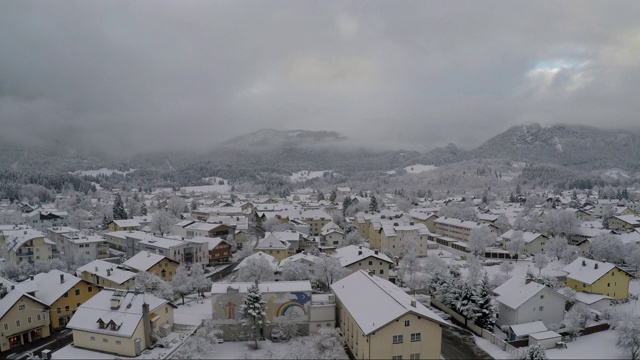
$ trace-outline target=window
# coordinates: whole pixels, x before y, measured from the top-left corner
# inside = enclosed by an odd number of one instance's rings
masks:
[[[169,313],[168,312],[168,307],[165,307],[165,314]]]
[[[65,298],[67,298],[69,296],[68,292],[65,292],[63,296]]]
[[[32,322],[32,318],[30,315],[28,318],[28,324],[31,324]]]
[[[384,274],[384,270],[381,269],[379,272],[381,273],[379,274]]]
[[[372,265],[372,261],[369,261],[369,265],[371,266]]]
[[[76,308],[79,308],[81,304],[82,303],[76,303]]]
[[[90,292],[92,292],[92,288],[93,287],[89,286],[87,291]]]
[[[9,327],[7,323],[4,323],[4,331],[8,331],[9,329]]]
[[[75,292],[75,296],[79,296],[80,294],[80,289],[76,289]]]
[[[65,306],[64,310],[67,311],[71,310],[70,309],[70,306],[68,305],[66,306]]]
[[[393,355],[392,358],[392,360],[402,360],[402,355]]]
[[[108,339],[107,338],[103,338],[102,341],[104,343],[108,343]]]
[[[95,336],[91,336],[90,339],[90,341],[96,341],[96,340]]]
[[[38,322],[41,321],[41,315],[39,314],[37,314],[37,320]]]
[[[16,320],[16,326],[17,328],[21,327],[21,323],[20,320]]]
[[[544,295],[540,295],[540,299],[544,299]]]
[[[421,333],[412,333],[411,336],[411,342],[414,342],[421,341]]]
[[[543,311],[544,307],[545,306],[540,306],[539,309],[539,311]]]
[[[115,343],[117,345],[121,345],[121,341],[120,340],[116,340]]]
[[[584,283],[582,284],[583,288],[586,288],[586,284]]]
[[[607,283],[607,287],[610,287],[610,283]]]
[[[403,343],[403,335],[394,335],[392,341],[393,344],[398,344]]]
[[[413,353],[411,354],[410,355],[410,359],[413,360],[419,360],[420,358],[420,353]]]
[[[404,322],[404,326],[406,327],[410,326],[410,320],[405,320]]]
[[[61,308],[57,308],[56,311],[59,315],[61,312]]]
[[[24,311],[26,309],[26,305],[24,304],[20,304],[18,307],[19,311]]]

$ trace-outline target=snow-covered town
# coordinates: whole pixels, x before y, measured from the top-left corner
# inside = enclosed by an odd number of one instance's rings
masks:
[[[424,197],[407,207],[398,195],[357,191],[346,186],[333,188],[327,195],[305,188],[283,197],[231,192],[184,192],[159,189],[146,193],[118,190],[98,190],[86,210],[78,209],[70,216],[65,204],[78,194],[71,192],[57,196],[53,203],[3,203],[4,224],[0,226],[2,258],[2,352],[42,357],[55,359],[128,357],[139,358],[393,358],[438,358],[447,351],[443,337],[448,328],[464,329],[479,351],[493,358],[513,358],[525,351],[545,352],[549,358],[628,358],[635,349],[640,329],[638,302],[640,283],[636,278],[640,257],[640,218],[634,190],[625,189],[619,198],[605,198],[589,192],[569,191],[558,194],[514,194],[506,201],[459,196],[436,200]],[[110,208],[114,220],[94,215],[98,206]],[[89,215],[81,221],[74,218],[79,211]],[[68,345],[56,347],[66,336]]]

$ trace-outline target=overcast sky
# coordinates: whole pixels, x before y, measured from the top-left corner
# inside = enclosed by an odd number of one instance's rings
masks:
[[[0,4],[0,138],[48,144],[51,137],[98,149],[141,151],[203,147],[261,128],[335,130],[356,140],[396,147],[424,150],[451,142],[468,149],[515,124],[536,122],[544,124],[560,123],[623,127],[640,124],[640,1],[389,1],[379,2],[308,0],[282,1],[47,1],[3,0]]]

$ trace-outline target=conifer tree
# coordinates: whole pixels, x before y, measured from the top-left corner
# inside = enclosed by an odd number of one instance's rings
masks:
[[[146,216],[148,213],[146,205],[143,201],[140,208],[140,212],[142,216]]]
[[[124,207],[124,205],[120,194],[118,193],[116,196],[113,207],[113,219],[116,220],[127,219],[128,217]]]
[[[266,302],[263,298],[258,286],[257,282],[248,288],[246,296],[244,298],[244,304],[241,308],[242,320],[242,326],[248,329],[255,342],[255,348],[258,349],[258,340],[261,336],[261,331],[268,322],[266,318],[265,306]]]
[[[379,212],[379,209],[376,197],[374,196],[372,196],[370,201],[369,210],[369,211],[373,213],[375,212]]]
[[[479,285],[472,297],[473,301],[476,305],[478,312],[475,322],[478,326],[487,330],[492,331],[496,320],[496,307],[492,301],[491,292],[489,285],[489,278],[486,272],[485,272]]]
[[[346,196],[344,199],[342,206],[342,212],[344,217],[346,217],[348,207],[350,206],[352,200],[351,200],[350,196]]]

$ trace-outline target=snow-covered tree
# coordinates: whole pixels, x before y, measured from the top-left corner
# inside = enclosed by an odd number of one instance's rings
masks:
[[[113,214],[113,219],[116,220],[127,219],[128,217],[127,213],[126,213],[121,195],[118,192],[115,197],[115,199],[112,210]]]
[[[542,230],[551,236],[563,235],[565,236],[576,232],[580,225],[580,220],[576,217],[575,213],[570,210],[565,209],[563,210],[549,210],[544,217],[542,224]]]
[[[488,275],[484,271],[480,284],[475,290],[472,296],[472,300],[476,305],[478,313],[475,317],[475,324],[486,330],[493,331],[493,327],[496,321],[496,316],[497,310],[492,298]]]
[[[626,252],[625,247],[620,238],[614,235],[606,233],[598,235],[591,240],[589,250],[587,253],[587,257],[600,261],[604,261],[613,263],[617,263],[624,259]]]
[[[89,214],[84,210],[81,209],[77,209],[67,217],[67,223],[72,227],[77,229],[81,229],[85,228],[85,223],[89,218]]]
[[[569,245],[567,239],[563,237],[555,236],[546,241],[545,249],[545,253],[549,255],[551,258],[555,258],[559,261],[562,255]]]
[[[167,202],[167,206],[166,210],[176,218],[180,218],[182,213],[189,212],[189,208],[186,201],[182,198],[177,196],[172,196]]]
[[[350,231],[345,237],[343,243],[344,246],[353,245],[361,245],[365,243],[365,238],[360,235],[359,231]]]
[[[190,272],[186,265],[180,264],[177,268],[175,273],[170,283],[174,293],[181,297],[183,306],[184,304],[184,297],[194,292],[195,289],[191,280],[190,276]]]
[[[275,277],[273,268],[267,259],[263,256],[254,256],[246,259],[238,270],[237,281],[251,282],[256,281],[260,282],[273,281]]]
[[[512,264],[511,261],[505,260],[499,266],[500,271],[505,274],[508,275],[514,268],[513,262]]]
[[[320,283],[325,290],[328,290],[329,286],[335,282],[345,277],[350,274],[350,270],[342,267],[338,259],[325,254],[320,254],[313,267],[313,279]]]
[[[525,351],[521,351],[519,357],[520,360],[547,360],[548,358],[546,354],[545,349],[540,345],[538,344],[534,344],[536,345],[531,346],[526,350]]]
[[[257,280],[256,283],[251,285],[248,289],[244,299],[244,303],[240,308],[242,326],[246,329],[255,343],[255,348],[258,349],[258,341],[261,336],[261,331],[268,322],[266,315],[265,308],[266,302],[263,298],[258,286]]]
[[[534,265],[539,271],[539,277],[541,274],[541,270],[547,265],[549,261],[544,253],[538,253],[534,255]]]
[[[577,246],[569,245],[563,252],[560,259],[562,263],[567,264],[571,263],[572,262],[579,257],[579,250]]]
[[[150,293],[157,297],[169,300],[172,300],[173,296],[173,290],[170,284],[165,281],[155,274],[150,273],[143,271],[136,274],[135,278],[135,287],[141,291]]]
[[[282,224],[279,219],[275,217],[271,217],[263,222],[262,226],[263,228],[266,232],[270,232],[274,231],[276,227],[281,225]]]
[[[526,244],[524,240],[522,231],[514,231],[512,235],[510,240],[507,245],[507,249],[512,258],[515,256],[517,262],[520,257],[525,253]]]
[[[190,271],[190,280],[193,287],[200,297],[204,298],[205,292],[211,289],[211,281],[206,275],[204,268],[201,264],[192,264]]]
[[[483,267],[480,261],[480,257],[472,254],[470,254],[467,258],[468,273],[467,278],[468,283],[472,286],[475,286],[480,280],[482,276],[482,271]]]
[[[582,303],[577,303],[566,313],[562,324],[565,326],[565,330],[574,338],[578,337],[581,330],[585,328],[588,322],[592,317],[591,310],[587,306]]]
[[[205,320],[195,333],[186,340],[180,350],[174,353],[172,359],[182,360],[195,359],[210,359],[212,354],[216,351],[217,340],[222,336],[222,333],[218,327],[210,320]]]
[[[484,256],[487,247],[491,246],[495,243],[496,239],[496,235],[489,230],[488,226],[480,226],[482,227],[475,228],[471,230],[468,239],[468,250],[473,254],[477,256]]]
[[[624,260],[626,264],[635,268],[636,272],[640,267],[640,246],[634,243],[629,243],[625,245],[626,252],[625,250],[625,256]]]
[[[345,352],[344,345],[338,328],[334,328],[323,327],[316,333],[303,337],[299,337],[289,342],[287,346],[282,353],[277,354],[280,359],[320,359],[327,360],[331,359],[346,360],[349,358]]]
[[[298,322],[296,316],[294,312],[288,312],[285,316],[285,320],[280,322],[274,327],[280,331],[285,339],[290,340],[296,338],[299,334],[299,330],[300,322]]]
[[[605,229],[609,229],[609,219],[616,214],[612,206],[606,205],[608,206],[603,206],[602,211],[602,224]]]
[[[635,360],[640,358],[640,317],[629,313],[629,316],[622,317],[615,327],[617,335],[616,346],[620,349],[625,351],[629,354],[631,359]]]
[[[372,196],[369,205],[369,212],[374,213],[380,212],[379,207],[377,200],[375,196]]]
[[[309,280],[311,277],[308,266],[298,261],[288,261],[282,268],[282,279],[285,281],[294,281]]]
[[[505,214],[501,214],[498,218],[494,223],[495,226],[499,228],[501,233],[503,233],[507,231],[511,228],[511,226],[507,217]]]
[[[176,220],[170,213],[164,210],[157,210],[152,216],[152,218],[149,224],[151,231],[158,234],[163,235],[170,232]]]
[[[147,211],[146,203],[143,201],[140,206],[140,215],[145,216],[148,214],[148,209]]]

